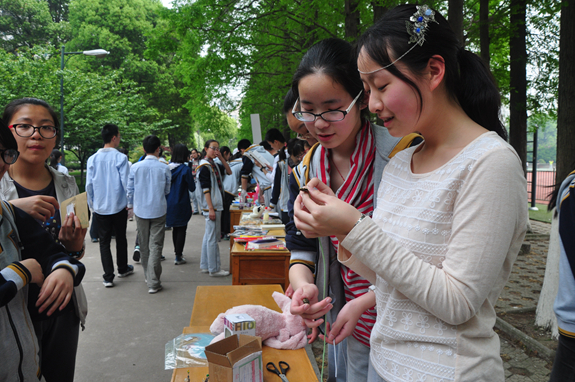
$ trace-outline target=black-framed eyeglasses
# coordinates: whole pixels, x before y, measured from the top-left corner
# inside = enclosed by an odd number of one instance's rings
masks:
[[[13,164],[17,161],[19,154],[18,150],[12,149],[0,149],[0,157],[1,157],[5,164],[9,164],[9,165]]]
[[[42,137],[46,139],[50,139],[55,137],[57,133],[57,127],[50,125],[45,125],[37,127],[30,124],[14,124],[7,127],[13,128],[18,136],[25,137],[30,137],[35,134],[36,129]]]
[[[337,122],[343,120],[350,111],[363,92],[363,89],[355,98],[349,106],[345,111],[339,110],[330,110],[317,114],[311,112],[301,111],[296,111],[296,107],[299,101],[299,96],[294,104],[292,112],[295,118],[303,122],[315,122],[318,116],[319,117],[328,122]]]

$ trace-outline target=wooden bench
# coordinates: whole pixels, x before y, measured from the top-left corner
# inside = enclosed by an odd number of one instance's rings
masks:
[[[184,328],[183,334],[209,332],[209,327],[218,315],[235,306],[248,304],[261,305],[277,311],[281,311],[271,296],[274,291],[283,293],[282,287],[278,285],[247,285],[245,286],[201,286],[197,288],[189,327]],[[291,350],[279,350],[263,345],[263,359],[264,365],[268,362],[273,362],[277,364],[280,360],[287,362],[291,367],[286,375],[290,382],[319,382],[305,349]],[[189,370],[190,381],[197,382],[203,382],[205,377],[208,373],[208,367],[191,367],[187,368],[174,369],[171,382],[184,382]],[[264,369],[264,382],[281,382],[278,376]]]

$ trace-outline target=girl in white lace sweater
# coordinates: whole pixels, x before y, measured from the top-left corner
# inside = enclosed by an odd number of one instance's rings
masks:
[[[294,207],[296,224],[306,237],[337,235],[340,243],[338,260],[376,285],[377,321],[371,335],[371,361],[379,375],[385,381],[445,382],[450,381],[505,381],[498,336],[493,330],[496,316],[494,306],[511,270],[525,233],[527,218],[525,181],[520,160],[512,147],[506,143],[506,133],[499,119],[499,94],[488,70],[477,56],[461,48],[447,22],[441,15],[425,6],[403,5],[393,9],[359,39],[358,67],[364,85],[370,94],[369,107],[381,119],[392,135],[401,136],[417,131],[424,136],[425,142],[397,154],[385,168],[377,195],[377,207],[371,220],[333,196],[331,190],[315,178],[308,183],[308,193],[300,193]]]

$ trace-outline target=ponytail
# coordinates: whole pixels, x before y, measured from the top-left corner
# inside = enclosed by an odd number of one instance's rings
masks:
[[[58,160],[62,157],[62,153],[59,150],[55,149],[51,152],[51,153],[49,157],[49,166],[50,166],[56,170],[58,170]]]
[[[477,55],[463,48],[460,48],[457,56],[460,73],[456,91],[457,99],[459,103],[465,112],[472,120],[486,129],[495,132],[503,139],[507,141],[507,132],[501,121],[499,116],[501,100],[499,91],[495,83],[493,76],[481,58]]]

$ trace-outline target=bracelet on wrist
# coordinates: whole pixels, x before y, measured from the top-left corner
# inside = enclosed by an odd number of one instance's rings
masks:
[[[85,249],[85,245],[83,245],[80,251],[70,252],[69,250],[68,255],[71,257],[75,259],[80,258],[84,255]]]
[[[352,228],[352,229],[356,227],[359,224],[366,218],[367,218],[367,215],[362,213],[360,217],[356,222]]]

